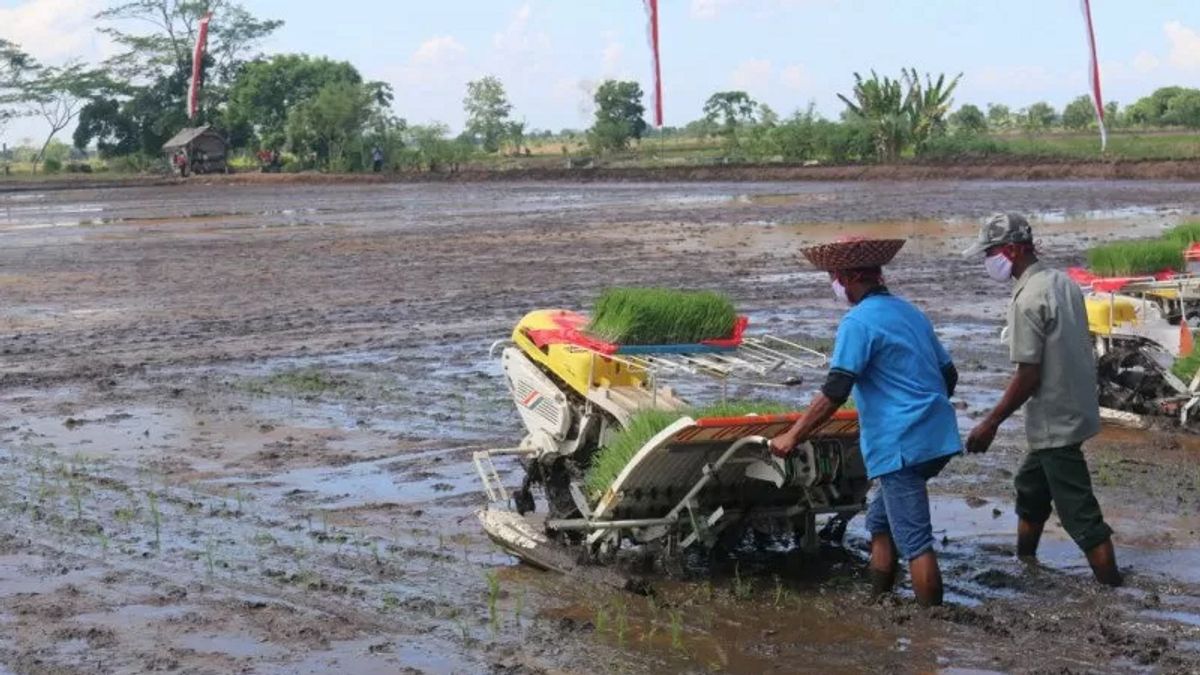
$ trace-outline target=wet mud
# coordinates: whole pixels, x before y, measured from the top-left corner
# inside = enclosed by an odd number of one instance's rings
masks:
[[[891,287],[928,310],[963,373],[956,404],[965,431],[996,397],[1009,369],[997,338],[1007,291],[959,256],[978,218],[1000,208],[1032,212],[1044,253],[1054,265],[1076,264],[1089,240],[1153,233],[1200,212],[1196,185],[1172,182],[937,182],[851,183],[288,185],[204,185],[0,193],[0,669],[17,673],[596,672],[979,672],[1176,672],[1200,669],[1200,443],[1190,436],[1110,429],[1086,448],[1098,493],[1113,527],[1128,586],[1116,591],[1094,586],[1082,557],[1056,523],[1049,528],[1039,565],[1014,558],[1010,479],[1024,449],[1016,423],[986,456],[957,458],[931,487],[949,605],[931,612],[917,609],[907,588],[882,601],[869,598],[861,518],[852,521],[845,548],[829,547],[816,557],[746,548],[702,561],[703,573],[680,579],[652,578],[652,595],[621,592],[589,572],[567,577],[524,568],[489,544],[473,514],[485,501],[469,457],[473,448],[513,446],[522,432],[488,349],[527,309],[584,306],[607,284],[651,284],[725,290],[760,329],[821,344],[831,339],[839,314],[825,278],[796,261],[797,245],[853,234],[894,234],[911,240],[888,274]],[[823,375],[815,370],[797,388],[738,383],[730,393],[805,402]],[[702,382],[683,381],[678,388],[693,399],[720,394]],[[519,481],[519,466],[501,463],[506,481]]]

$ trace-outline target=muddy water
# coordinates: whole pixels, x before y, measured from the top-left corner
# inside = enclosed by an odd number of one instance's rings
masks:
[[[756,553],[705,562],[706,575],[684,581],[656,580],[653,600],[516,566],[482,537],[472,513],[483,502],[469,459],[472,448],[514,445],[522,433],[487,349],[523,312],[536,307],[584,307],[600,288],[615,283],[719,288],[732,295],[757,327],[817,343],[831,339],[839,313],[823,277],[795,263],[795,245],[853,234],[900,235],[911,240],[890,272],[890,284],[929,311],[964,374],[957,403],[964,431],[994,399],[1008,369],[996,339],[1006,291],[958,256],[979,216],[1006,207],[1032,212],[1046,255],[1056,264],[1074,264],[1089,239],[1152,233],[1200,211],[1197,186],[1174,183],[937,183],[851,184],[208,186],[0,194],[0,651],[0,667],[16,672],[233,672],[700,671],[762,672],[837,671],[1185,670],[1200,666],[1200,587],[1195,520],[1200,509],[1194,442],[1158,434],[1108,433],[1089,448],[1094,476],[1131,583],[1119,593],[1095,589],[1073,544],[1052,526],[1039,567],[1027,567],[1012,558],[1009,482],[1022,448],[1011,434],[989,455],[956,460],[936,485],[935,515],[951,606],[934,612],[917,611],[907,590],[876,604],[866,598],[861,525],[853,522],[846,549],[829,549],[816,559]],[[804,402],[823,374],[813,369],[798,388],[753,381],[734,383],[729,393]],[[707,382],[680,381],[679,391],[698,400],[718,395]],[[505,480],[519,481],[519,466],[503,463]]]

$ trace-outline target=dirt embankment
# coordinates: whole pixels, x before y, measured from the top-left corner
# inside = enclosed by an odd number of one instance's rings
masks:
[[[293,174],[242,173],[227,175],[195,176],[188,179],[157,175],[104,178],[63,177],[43,180],[0,181],[0,193],[62,189],[140,187],[201,182],[212,184],[348,184],[446,182],[511,182],[534,181],[602,182],[891,181],[952,180],[996,180],[1019,181],[1050,180],[1200,180],[1200,160],[1132,160],[1086,161],[1047,158],[1028,161],[1009,159],[983,160],[965,158],[931,163],[908,163],[889,165],[802,166],[798,165],[716,165],[702,166],[566,168],[561,166],[539,166],[497,169],[470,168],[452,172],[404,172],[384,175],[307,173]]]

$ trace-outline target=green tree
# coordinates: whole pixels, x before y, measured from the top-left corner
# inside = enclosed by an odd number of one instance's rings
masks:
[[[901,72],[908,88],[903,108],[909,119],[909,136],[917,155],[923,154],[927,144],[931,139],[945,133],[946,117],[952,103],[952,96],[962,76],[960,73],[948,82],[944,74],[940,74],[935,81],[927,72],[923,82],[914,67]]]
[[[990,127],[994,129],[1006,129],[1013,125],[1013,115],[1010,108],[1006,105],[994,103],[987,104],[987,120]]]
[[[778,125],[780,121],[779,115],[768,105],[764,103],[759,105],[758,114],[758,123],[764,126],[770,127]]]
[[[354,169],[346,153],[360,140],[378,102],[377,94],[370,86],[351,82],[332,82],[323,86],[312,98],[299,103],[289,112],[286,125],[289,144],[293,152],[301,156],[314,158],[319,166],[334,170]]]
[[[837,95],[846,104],[850,121],[862,124],[870,130],[878,160],[888,162],[896,160],[908,140],[909,131],[909,120],[905,110],[905,95],[900,81],[886,77],[881,78],[873,70],[869,80],[854,72],[855,84],[851,94],[853,100],[842,94]]]
[[[1109,101],[1105,106],[1105,123],[1107,127],[1115,129],[1126,126],[1126,121],[1125,116],[1122,112],[1117,101]]]
[[[988,129],[988,119],[979,108],[971,104],[965,104],[954,113],[949,116],[948,121],[950,125],[956,132],[973,135],[985,133]]]
[[[0,135],[10,121],[23,113],[23,104],[27,103],[27,87],[28,79],[38,72],[40,67],[35,60],[14,43],[0,38]]]
[[[724,137],[728,145],[737,146],[737,131],[740,126],[752,124],[755,120],[755,115],[760,105],[755,101],[744,91],[723,91],[712,94],[707,100],[703,108],[704,116],[708,123],[718,129],[718,133]]]
[[[312,99],[327,85],[338,83],[358,85],[364,81],[355,67],[348,63],[300,54],[283,54],[246,63],[232,85],[224,117],[228,131],[239,141],[234,143],[238,148],[255,137],[265,148],[280,148],[286,140],[286,124],[289,111],[298,104]]]
[[[1177,86],[1171,86],[1158,89],[1148,96],[1138,100],[1127,109],[1126,114],[1129,123],[1141,126],[1162,126],[1168,124],[1164,118],[1173,99],[1190,90]]]
[[[1045,102],[1038,102],[1033,104],[1023,111],[1021,116],[1023,125],[1027,130],[1034,131],[1040,131],[1048,129],[1055,125],[1058,120],[1058,114],[1052,106]]]
[[[121,51],[103,64],[113,84],[101,93],[79,115],[90,124],[77,138],[77,143],[102,133],[109,151],[135,151],[150,155],[160,152],[161,143],[190,122],[181,113],[191,73],[192,50],[202,17],[210,11],[213,15],[209,26],[207,54],[202,65],[204,87],[201,91],[199,124],[210,123],[222,129],[229,126],[222,116],[229,88],[245,61],[253,56],[262,41],[282,25],[282,21],[259,19],[232,0],[115,0],[95,18],[105,24],[98,30],[110,38]],[[242,130],[232,128],[231,139],[240,144],[244,141]]]
[[[89,69],[78,63],[74,63],[61,67],[45,67],[40,69],[34,78],[23,85],[23,96],[35,114],[43,119],[50,130],[33,161],[33,169],[36,174],[38,163],[44,158],[46,149],[57,134],[72,124],[86,104],[97,92],[107,85],[102,73]]]
[[[1162,123],[1169,126],[1180,126],[1195,129],[1200,129],[1200,90],[1189,89],[1182,92],[1170,100],[1161,119]]]
[[[234,77],[241,63],[251,56],[261,42],[283,25],[283,21],[259,19],[232,0],[115,0],[109,7],[97,14],[96,18],[109,24],[98,29],[124,50],[107,62],[114,71],[124,74],[129,81],[142,82],[165,76],[179,70],[190,72],[192,52],[201,19],[210,12],[213,16],[208,29],[208,53],[213,60],[212,71],[206,79],[206,88],[217,90]],[[139,27],[146,30],[134,31],[131,27]]]
[[[102,90],[81,110],[74,138],[75,147],[84,148],[94,140],[102,154],[109,157],[136,153],[146,156],[158,155],[163,143],[189,123],[184,109],[187,84],[187,75],[181,71],[176,71],[147,85],[136,87],[109,79],[106,88]]]
[[[487,76],[467,83],[467,94],[463,101],[465,111],[467,115],[466,128],[476,139],[487,153],[497,153],[507,137],[511,136],[512,129],[508,119],[512,109],[500,80],[493,76]]]
[[[642,103],[643,93],[639,84],[631,81],[606,80],[597,88],[594,98],[596,106],[595,122],[589,132],[589,140],[594,149],[600,151],[621,150],[627,147],[631,139],[641,139],[647,127],[643,117],[645,109]]]
[[[1085,94],[1074,99],[1064,107],[1061,117],[1063,127],[1073,130],[1080,130],[1085,129],[1091,125],[1095,117],[1095,109],[1091,98]]]
[[[514,121],[508,123],[505,128],[505,140],[511,149],[513,155],[520,154],[525,143],[526,134],[525,129],[527,124],[523,121]]]

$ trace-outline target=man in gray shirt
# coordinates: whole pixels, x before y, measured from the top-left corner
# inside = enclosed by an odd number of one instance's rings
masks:
[[[992,216],[983,227],[978,242],[963,254],[970,256],[986,254],[985,269],[996,281],[1016,280],[1006,322],[1011,361],[1018,367],[998,404],[973,430],[966,441],[967,452],[985,452],[991,444],[1001,423],[1024,405],[1029,450],[1015,478],[1019,557],[1033,558],[1053,504],[1066,531],[1085,553],[1098,582],[1117,587],[1122,582],[1111,540],[1112,531],[1105,522],[1092,489],[1088,468],[1081,450],[1082,443],[1100,431],[1095,362],[1083,294],[1064,272],[1046,267],[1036,258],[1031,229],[1023,215],[1011,213]]]

